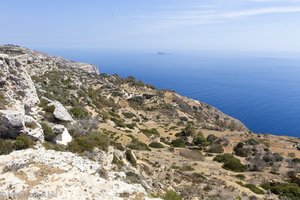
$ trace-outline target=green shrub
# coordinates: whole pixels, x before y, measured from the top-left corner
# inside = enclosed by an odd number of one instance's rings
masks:
[[[207,139],[206,139],[209,144],[212,144],[219,138],[215,136],[216,135],[211,134],[207,136]]]
[[[229,154],[223,154],[221,155],[217,155],[213,160],[215,161],[224,163],[222,167],[227,170],[233,171],[236,172],[242,172],[246,171],[246,166],[241,163],[239,159],[235,158],[233,155]]]
[[[242,142],[240,142],[235,146],[234,151],[236,156],[245,157],[247,157],[249,153],[249,150],[244,148],[244,143]]]
[[[294,158],[293,157],[292,162],[299,163],[300,163],[300,158]]]
[[[178,139],[172,140],[171,145],[173,147],[181,147],[182,148],[186,146],[184,141],[182,141],[184,140],[180,138]]]
[[[12,141],[8,140],[0,139],[0,155],[5,155],[10,153],[14,150],[14,146]]]
[[[156,142],[152,142],[147,146],[154,148],[164,148],[164,145],[160,144],[162,143]]]
[[[228,162],[224,163],[222,167],[227,170],[228,170],[236,172],[242,172],[246,171],[246,166],[241,163],[239,159],[235,158],[234,159],[230,159]]]
[[[127,149],[125,152],[125,157],[126,159],[131,165],[136,167],[137,166],[137,162],[132,152],[132,150]]]
[[[110,142],[108,137],[102,133],[98,132],[96,132],[83,136],[78,137],[73,139],[68,145],[67,149],[75,153],[82,153],[86,151],[92,152],[94,148],[98,148],[102,150],[107,151],[108,147]]]
[[[152,136],[153,135],[159,136],[161,134],[156,130],[158,129],[153,128],[151,129],[142,129],[141,132],[142,132],[148,137]]]
[[[134,129],[135,126],[136,128],[136,123],[132,123],[130,124],[126,124],[126,127],[130,129]]]
[[[224,148],[223,148],[222,144],[213,144],[209,147],[208,152],[211,153],[223,153],[224,152]]]
[[[300,188],[297,184],[291,183],[273,183],[269,182],[271,183],[266,183],[262,185],[263,188],[267,190],[269,190],[273,193],[282,197],[285,197],[292,200],[299,200],[300,194]]]
[[[193,140],[194,145],[201,146],[199,147],[207,146],[207,141],[205,137],[200,133],[201,134],[196,134],[198,135],[194,137]]]
[[[235,177],[241,180],[245,180],[246,179],[245,175],[241,174],[237,174],[236,176],[235,174]]]
[[[162,199],[167,200],[182,200],[182,199],[181,195],[177,194],[175,191],[171,190],[167,190],[165,194],[163,195]]]
[[[41,123],[42,128],[44,133],[44,136],[45,140],[49,142],[53,142],[53,139],[57,136],[52,129],[47,123]]]
[[[194,171],[195,170],[192,166],[188,165],[184,165],[179,169],[182,171]]]
[[[50,106],[46,106],[43,108],[43,112],[44,111],[48,113],[53,113],[55,109],[55,106],[53,105],[48,105]]]
[[[136,117],[135,114],[134,114],[130,112],[123,112],[123,114],[122,112],[123,116],[130,119]]]
[[[125,173],[126,175],[126,179],[131,183],[137,184],[141,183],[141,181],[139,175],[135,174],[137,173],[131,172],[130,171]]]
[[[136,150],[143,150],[150,151],[149,147],[148,147],[145,143],[141,142],[135,138],[132,138],[132,140],[127,146],[128,148]]]
[[[34,141],[30,137],[25,135],[26,134],[20,134],[16,139],[14,143],[14,147],[16,150],[20,150],[28,148],[33,146],[34,145]]]
[[[256,186],[252,184],[243,184],[243,186],[249,189],[253,192],[257,194],[264,194],[264,191],[259,188]]]
[[[118,157],[114,155],[112,163],[119,167],[120,167],[124,166],[124,162],[118,158]]]
[[[196,134],[196,130],[194,124],[189,122],[183,130],[175,135],[177,137],[182,137],[195,136]],[[202,135],[202,136],[204,135],[200,132],[199,131],[198,135]]]
[[[84,106],[76,106],[72,108],[71,107],[70,112],[75,118],[80,119],[88,118],[90,115],[89,113]]]
[[[214,161],[215,161],[219,162],[224,163],[234,158],[235,157],[231,154],[227,153],[224,154],[215,156],[213,160]]]
[[[245,141],[245,144],[252,145],[257,145],[260,143],[258,141],[252,138],[250,139]]]

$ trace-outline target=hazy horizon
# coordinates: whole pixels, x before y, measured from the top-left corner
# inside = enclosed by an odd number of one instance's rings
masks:
[[[15,44],[36,49],[58,48],[75,49],[135,50],[169,51],[174,50],[230,51],[253,52],[274,52],[278,54],[285,52],[300,53],[300,46],[298,40],[300,33],[300,0],[285,1],[281,0],[233,0],[229,1],[209,0],[200,1],[167,0],[163,1],[157,0],[150,1],[144,0],[134,0],[124,1],[120,0],[102,1],[91,0],[87,2],[75,0],[41,2],[36,0],[21,1],[12,0],[2,2],[3,8],[11,8],[1,10],[0,16],[3,20],[3,29],[0,33],[0,44]]]

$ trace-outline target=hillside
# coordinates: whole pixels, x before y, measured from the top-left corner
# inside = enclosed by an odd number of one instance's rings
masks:
[[[283,136],[255,134],[239,121],[204,103],[184,97],[171,90],[161,90],[130,77],[123,79],[115,75],[102,74],[96,66],[67,60],[13,45],[0,46],[0,155],[0,199],[142,199],[151,198],[176,199],[299,199],[300,193],[300,151],[295,147],[300,143],[300,139]]]

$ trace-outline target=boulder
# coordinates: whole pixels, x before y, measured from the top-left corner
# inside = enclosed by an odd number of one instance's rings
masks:
[[[44,135],[42,127],[33,117],[29,116],[25,116],[25,126],[24,133],[29,136],[30,136],[35,139],[40,141],[44,141]]]
[[[72,141],[72,137],[69,133],[67,129],[67,127],[66,129],[63,125],[57,124],[52,127],[54,132],[58,135],[54,138],[54,142],[57,144],[63,145],[67,145],[68,143]]]
[[[24,114],[20,112],[11,110],[0,110],[0,136],[3,136],[13,138],[17,137],[22,130],[24,129],[25,125]]]
[[[72,117],[71,116],[68,112],[66,108],[59,102],[58,101],[54,101],[48,105],[51,105],[49,106],[54,105],[55,107],[55,109],[53,113],[54,117],[58,120],[64,122],[69,122],[73,121]]]

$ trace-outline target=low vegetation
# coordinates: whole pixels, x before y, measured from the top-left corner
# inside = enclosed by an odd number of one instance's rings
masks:
[[[93,133],[78,137],[73,139],[68,145],[67,149],[71,151],[72,152],[81,154],[82,153],[86,151],[92,152],[94,149],[95,148],[101,149],[102,150],[107,151],[109,144],[109,138],[104,134],[100,132],[93,132]]]
[[[300,194],[300,189],[299,185],[298,185],[294,183],[276,183],[270,182],[262,185],[262,187],[266,190],[268,190],[277,195],[281,197],[286,198],[292,200],[299,200]]]
[[[164,148],[164,145],[158,142],[151,142],[148,146],[152,148]]]
[[[144,143],[135,138],[132,138],[132,141],[126,146],[129,148],[135,150],[143,150],[150,151],[150,149],[147,145],[147,144]]]
[[[218,155],[212,160],[219,162],[224,163],[222,167],[227,170],[233,171],[236,172],[242,172],[246,171],[246,166],[241,163],[241,161],[232,155],[230,154],[221,154],[223,155]]]
[[[147,137],[151,137],[153,135],[158,136],[161,134],[156,130],[158,129],[153,128],[151,129],[142,129],[141,132],[145,134]]]
[[[131,165],[136,167],[137,163],[137,162],[133,154],[132,150],[127,149],[125,152],[125,157],[126,159]]]
[[[10,153],[15,150],[20,150],[28,148],[33,147],[35,143],[32,139],[31,137],[27,136],[24,134],[20,134],[15,140],[5,139],[0,138],[0,155],[5,155]]]

